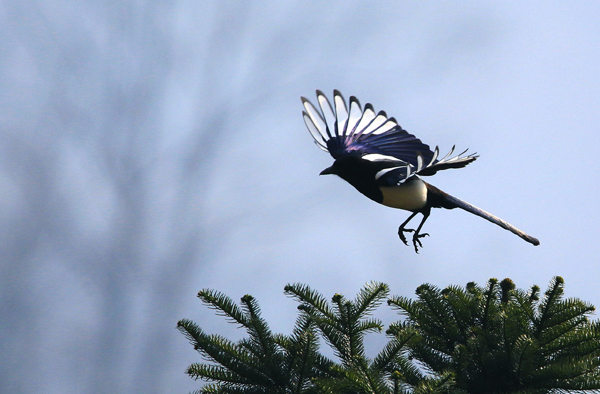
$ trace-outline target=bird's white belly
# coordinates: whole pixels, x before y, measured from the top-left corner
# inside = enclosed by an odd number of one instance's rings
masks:
[[[427,189],[424,182],[420,179],[419,179],[397,186],[383,187],[379,187],[383,194],[383,199],[382,204],[391,207],[411,211],[417,211],[425,206],[427,199]]]

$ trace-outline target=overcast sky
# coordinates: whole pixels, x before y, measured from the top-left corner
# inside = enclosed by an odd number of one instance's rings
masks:
[[[352,298],[368,280],[388,282],[392,294],[410,296],[424,281],[442,287],[509,277],[522,289],[537,283],[544,289],[555,274],[565,277],[567,294],[600,306],[598,206],[600,174],[597,151],[600,144],[600,2],[558,2],[362,2],[265,1],[261,2],[0,0],[0,393],[185,393],[201,386],[184,375],[186,366],[201,359],[175,327],[180,318],[191,318],[207,331],[238,339],[242,333],[202,305],[195,295],[202,288],[217,289],[237,300],[245,294],[255,295],[275,332],[289,333],[296,315],[296,303],[282,294],[285,283],[304,282],[329,297],[338,292]],[[478,160],[464,169],[440,172],[426,181],[496,215],[541,240],[536,248],[510,233],[465,211],[434,210],[423,230],[429,234],[419,255],[399,241],[396,230],[409,213],[378,206],[338,178],[317,176],[333,159],[315,146],[302,121],[300,95],[314,100],[316,88],[331,95],[334,88],[395,117],[401,126],[444,154],[454,145],[481,154]],[[387,325],[399,317],[382,305],[377,315]],[[372,356],[386,338],[370,338]]]

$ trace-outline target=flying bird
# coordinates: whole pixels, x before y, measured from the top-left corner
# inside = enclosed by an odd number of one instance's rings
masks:
[[[321,149],[330,153],[335,160],[331,166],[323,170],[320,175],[333,174],[337,175],[349,183],[365,196],[385,206],[406,210],[413,213],[399,226],[398,234],[403,244],[408,245],[405,233],[413,233],[412,241],[416,253],[422,245],[421,238],[429,235],[420,231],[430,214],[431,208],[462,209],[485,219],[517,235],[533,245],[539,245],[538,239],[528,235],[505,221],[487,212],[449,194],[422,180],[421,176],[431,176],[441,170],[464,167],[478,158],[476,154],[465,155],[466,151],[451,158],[454,148],[440,160],[438,147],[433,151],[419,139],[401,128],[393,117],[388,117],[384,111],[376,112],[371,104],[366,104],[363,109],[355,96],[350,97],[349,105],[338,90],[334,90],[333,107],[323,92],[316,90],[318,107],[312,104],[307,98],[301,97],[304,109],[303,114],[304,121],[316,144]],[[424,216],[416,229],[406,229],[407,224],[419,213]]]

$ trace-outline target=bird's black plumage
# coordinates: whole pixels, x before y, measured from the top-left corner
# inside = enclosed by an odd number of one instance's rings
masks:
[[[370,199],[387,206],[407,210],[414,213],[399,227],[399,237],[407,245],[404,232],[413,232],[413,244],[416,252],[421,245],[420,239],[424,236],[420,231],[432,208],[461,208],[486,219],[516,234],[534,245],[538,245],[539,241],[504,221],[472,205],[454,197],[423,181],[420,177],[432,175],[441,170],[453,168],[461,168],[476,160],[478,156],[474,154],[463,156],[467,150],[451,158],[454,148],[442,159],[438,159],[439,151],[437,147],[432,151],[429,146],[400,127],[394,118],[389,118],[384,111],[376,113],[372,105],[367,103],[363,110],[357,98],[351,96],[348,105],[339,91],[334,90],[334,103],[333,107],[323,92],[317,90],[318,109],[307,98],[301,97],[304,108],[303,115],[305,123],[315,142],[321,149],[329,152],[335,160],[332,166],[322,171],[320,175],[335,174],[345,180]],[[423,219],[416,230],[403,228],[418,213],[423,213]]]

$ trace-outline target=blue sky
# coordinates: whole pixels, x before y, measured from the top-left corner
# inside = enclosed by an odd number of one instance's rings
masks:
[[[329,296],[339,292],[351,298],[368,280],[388,282],[393,295],[410,295],[424,281],[440,286],[509,277],[522,289],[538,283],[543,289],[555,274],[565,277],[567,294],[600,306],[598,221],[599,169],[595,151],[600,144],[600,31],[598,2],[327,2],[88,2],[8,0],[0,3],[0,224],[2,233],[0,274],[1,392],[107,392],[188,392],[200,386],[182,373],[190,363],[201,360],[174,326],[181,317],[197,321],[204,329],[237,338],[241,334],[194,298],[198,290],[211,287],[237,299],[246,294],[255,295],[274,331],[288,333],[296,315],[295,303],[282,294],[286,283],[303,282]],[[477,152],[480,159],[463,169],[441,172],[426,180],[447,192],[484,209],[538,238],[542,245],[534,247],[510,233],[464,211],[434,210],[425,227],[424,247],[419,255],[399,242],[396,231],[409,214],[372,203],[339,178],[317,176],[333,159],[315,146],[302,121],[300,95],[313,99],[315,89],[353,95],[396,118],[401,126],[444,153],[453,146]],[[383,306],[377,314],[387,325],[398,317]],[[371,339],[374,352],[381,339]]]

